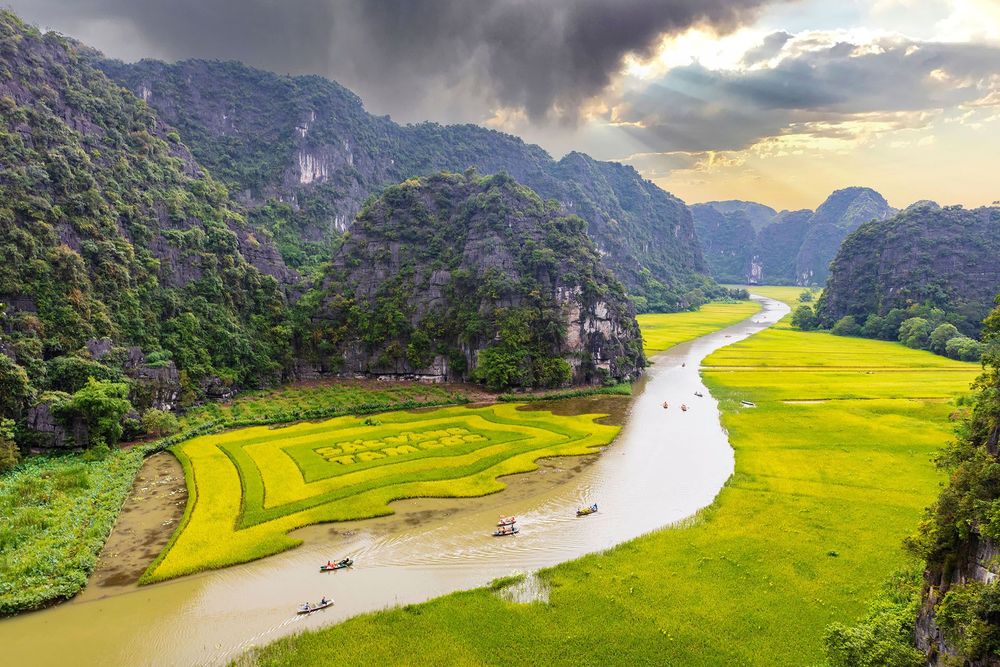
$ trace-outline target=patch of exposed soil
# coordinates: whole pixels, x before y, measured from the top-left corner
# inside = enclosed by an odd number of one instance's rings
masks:
[[[166,545],[183,515],[188,495],[182,467],[175,457],[166,451],[147,458],[138,474],[129,496],[105,545],[87,587],[81,595],[81,599],[94,599],[120,592],[123,587],[134,587],[144,571]]]

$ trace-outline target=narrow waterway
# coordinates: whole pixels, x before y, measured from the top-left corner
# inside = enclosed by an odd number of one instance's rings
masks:
[[[146,587],[91,590],[68,604],[0,622],[0,654],[8,665],[194,665],[227,663],[248,648],[303,629],[321,627],[364,612],[420,601],[458,590],[480,586],[497,577],[531,571],[604,549],[684,519],[711,503],[734,469],[733,451],[720,424],[717,404],[700,380],[699,364],[712,351],[765,329],[789,311],[785,304],[756,296],[764,310],[737,325],[675,347],[657,356],[627,406],[621,435],[599,456],[549,461],[537,472],[511,478],[509,490],[481,499],[425,499],[394,503],[395,515],[377,520],[312,526],[296,532],[306,543],[300,548],[256,562]],[[628,399],[597,397],[559,402],[557,411],[600,412],[616,401],[619,407]],[[499,512],[518,515],[521,534],[497,539],[490,535]],[[305,617],[294,614],[297,604],[323,596],[332,596],[336,606]],[[351,570],[318,574],[318,563],[347,554],[357,562]],[[596,501],[599,513],[576,519],[575,508]]]

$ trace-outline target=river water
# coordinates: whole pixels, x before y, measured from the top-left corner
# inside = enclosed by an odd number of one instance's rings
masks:
[[[558,402],[557,411],[618,412],[625,424],[617,440],[599,456],[547,462],[539,472],[516,476],[504,492],[479,499],[422,499],[394,503],[395,515],[381,519],[306,527],[295,533],[306,541],[300,548],[255,562],[150,586],[88,591],[69,603],[0,622],[0,654],[5,665],[208,665],[225,663],[249,648],[304,629],[322,627],[365,612],[421,601],[447,593],[480,586],[497,577],[532,571],[601,550],[687,518],[711,503],[734,469],[733,451],[720,424],[717,404],[700,380],[699,363],[712,351],[765,329],[789,311],[787,305],[757,296],[764,310],[741,323],[674,347],[656,357],[642,380],[636,384],[633,400],[598,397]],[[520,535],[495,539],[490,534],[499,512],[518,515]],[[305,617],[294,614],[297,604],[330,595],[336,606]],[[351,554],[357,564],[350,570],[319,575],[318,563]],[[597,502],[601,511],[588,517],[575,518],[575,508]]]

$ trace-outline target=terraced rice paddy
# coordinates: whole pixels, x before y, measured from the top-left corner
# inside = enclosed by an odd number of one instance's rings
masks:
[[[647,358],[672,346],[738,323],[760,310],[760,305],[754,301],[739,301],[737,302],[711,303],[702,306],[699,310],[679,313],[654,313],[644,314],[637,317],[643,335],[644,351]]]
[[[391,513],[388,503],[401,498],[478,496],[504,489],[500,476],[533,470],[541,457],[589,454],[610,443],[620,428],[595,422],[601,415],[558,416],[546,411],[523,411],[514,403],[474,408],[459,407],[419,412],[391,412],[372,417],[342,417],[317,423],[307,422],[281,428],[254,427],[200,437],[177,446],[174,451],[185,468],[190,496],[187,512],[172,542],[143,578],[148,582],[252,560],[296,546],[300,542],[286,534],[293,529],[312,523],[367,518]]]
[[[713,505],[686,526],[655,532],[600,555],[588,556],[539,573],[548,590],[548,601],[519,605],[487,589],[454,594],[423,605],[360,617],[333,628],[283,639],[264,650],[257,658],[260,664],[384,663],[489,664],[502,655],[505,662],[533,664],[796,665],[823,663],[823,635],[829,623],[858,618],[884,579],[908,563],[900,541],[915,529],[923,508],[932,501],[941,479],[932,458],[950,436],[953,399],[964,392],[979,370],[977,365],[951,361],[896,344],[783,329],[765,332],[709,356],[703,376],[720,405],[736,456],[736,471]],[[755,401],[757,408],[741,408],[740,399]]]

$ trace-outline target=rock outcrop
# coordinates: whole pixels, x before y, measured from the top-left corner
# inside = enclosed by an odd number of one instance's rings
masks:
[[[818,306],[818,315],[825,324],[831,325],[844,316],[851,315],[862,321],[870,314],[885,315],[890,309],[928,303],[960,318],[955,323],[964,333],[975,336],[1000,287],[1000,207],[966,209],[956,206],[942,208],[931,202],[908,207],[890,220],[865,223],[845,240],[832,265],[832,274]]]
[[[629,380],[640,375],[644,362],[634,311],[621,285],[600,262],[598,252],[586,234],[586,223],[553,202],[547,203],[508,176],[483,177],[442,174],[393,186],[363,210],[326,274],[321,289],[302,300],[309,305],[311,355],[298,364],[309,371],[434,380],[475,378],[499,386],[537,386]],[[484,368],[484,358],[492,359],[490,368]]]

